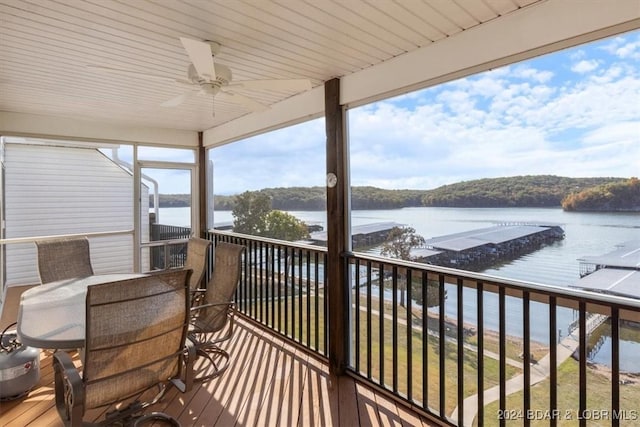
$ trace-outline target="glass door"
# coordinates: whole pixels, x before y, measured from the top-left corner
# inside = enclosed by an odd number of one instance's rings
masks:
[[[5,224],[4,211],[5,207],[4,186],[4,173],[5,175],[4,154],[5,146],[3,137],[0,137],[0,240],[5,238]],[[5,257],[4,244],[0,244],[0,304],[2,303],[2,299],[4,296],[4,289],[6,281],[5,278],[5,271],[6,261]]]
[[[195,228],[198,224],[196,204],[197,193],[196,188],[196,174],[195,165],[174,164],[162,162],[155,162],[139,161],[140,223],[140,242],[141,252],[140,263],[142,272],[182,267],[186,258],[186,240],[196,232]]]

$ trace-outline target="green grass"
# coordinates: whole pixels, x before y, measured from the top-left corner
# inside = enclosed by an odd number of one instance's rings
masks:
[[[456,404],[458,387],[457,340],[447,340],[444,347],[444,383],[440,383],[440,347],[438,337],[429,335],[426,345],[426,361],[423,355],[423,342],[421,329],[413,328],[408,338],[406,320],[408,309],[397,307],[395,329],[397,336],[396,350],[394,355],[393,335],[394,331],[392,303],[385,301],[383,305],[384,317],[382,337],[380,331],[379,301],[373,296],[370,332],[369,338],[366,311],[358,310],[360,341],[358,361],[354,350],[351,356],[351,365],[364,376],[368,376],[383,386],[430,408],[437,414],[440,406],[440,388],[444,387],[445,415],[450,415]],[[273,304],[262,301],[245,307],[254,317],[264,322],[268,320],[272,326],[304,345],[321,353],[325,354],[324,301],[321,289],[317,298],[319,310],[316,320],[315,298],[292,296],[290,290],[286,302],[282,300]],[[561,426],[577,426],[578,390],[578,363],[570,358],[558,370],[558,421]],[[588,407],[595,414],[603,414],[610,406],[610,381],[604,376],[588,368]],[[622,420],[621,426],[640,425],[640,414],[636,408],[640,398],[640,382],[621,387],[621,406],[628,418],[639,417],[634,420]],[[542,419],[548,406],[549,384],[548,379],[531,388],[531,408],[536,419],[532,419],[532,425],[548,425],[548,419]],[[463,388],[465,398],[477,393],[477,353],[465,348],[463,367]],[[484,386],[487,390],[499,383],[499,363],[486,355],[483,359],[484,369]],[[505,350],[507,358],[518,360],[522,349],[521,339],[507,337]],[[500,345],[498,334],[494,331],[485,331],[483,343],[486,350],[498,354]],[[515,415],[521,414],[523,392],[507,396],[507,408]],[[493,402],[485,407],[485,426],[499,425],[497,414],[498,402]],[[531,348],[535,359],[540,360],[548,351],[548,347],[532,341]],[[352,310],[351,338],[352,349],[356,349],[355,334],[355,310]],[[520,374],[520,369],[507,365],[507,379]],[[589,425],[610,425],[610,418],[599,421],[589,419]],[[477,336],[465,337],[465,341],[472,345],[477,345]],[[507,425],[522,425],[522,419],[508,420]],[[393,385],[394,361],[397,373],[397,383]],[[422,310],[415,310],[411,317],[419,317]],[[361,307],[366,307],[366,299],[360,296]],[[370,367],[366,365],[370,356]],[[426,376],[426,387],[422,381]],[[367,337],[371,343],[367,347]]]
[[[579,404],[579,387],[577,383],[579,375],[579,366],[576,360],[569,358],[558,368],[558,382],[557,391],[559,412],[556,418],[559,426],[578,426],[577,411]],[[610,426],[612,421],[611,409],[611,384],[610,379],[592,369],[587,369],[587,417],[602,416],[601,420],[589,419],[587,423],[590,427],[595,426]],[[621,419],[620,426],[640,426],[640,412],[638,404],[640,400],[640,383],[621,386],[620,392],[621,398],[621,407],[627,419]],[[548,378],[532,387],[531,392],[532,426],[549,426],[549,420],[544,418],[545,412],[549,405],[549,389],[550,383]],[[497,401],[485,406],[484,426],[499,426],[498,415],[499,403]],[[522,415],[523,392],[519,392],[508,396],[506,406],[510,414]],[[508,426],[522,426],[522,419],[507,421]],[[474,426],[479,424],[474,420]]]
[[[440,404],[440,350],[438,337],[428,336],[426,351],[426,364],[423,364],[423,346],[422,333],[413,329],[410,337],[411,347],[411,366],[409,366],[409,343],[406,324],[402,324],[406,319],[406,311],[400,307],[397,314],[399,321],[396,325],[397,341],[396,369],[398,374],[396,389],[394,390],[393,377],[394,356],[392,310],[391,304],[385,304],[384,312],[386,316],[383,325],[383,340],[380,339],[380,317],[372,312],[371,319],[370,353],[371,363],[370,372],[367,372],[367,319],[366,312],[360,310],[360,347],[359,364],[356,363],[354,350],[351,362],[353,366],[365,376],[371,375],[372,379],[387,388],[395,391],[406,397],[410,395],[419,405],[424,403],[424,391],[426,391],[426,404],[437,412]],[[268,309],[270,321],[274,320],[273,326],[278,330],[278,310],[280,310],[280,330],[288,336],[314,349],[318,337],[318,351],[324,354],[324,314],[322,309],[324,301],[322,296],[318,297],[319,312],[317,322],[318,333],[316,336],[316,322],[314,297],[310,300],[305,296],[300,299],[289,295],[287,305],[283,300],[272,306],[264,302],[250,306],[253,315],[258,318],[262,307],[262,319],[266,321]],[[456,406],[458,385],[457,370],[457,343],[447,341],[445,345],[444,368],[445,411],[448,416]],[[463,388],[465,397],[475,394],[477,390],[477,353],[465,349],[463,366],[464,372]],[[485,376],[484,383],[487,388],[496,385],[499,379],[499,365],[497,361],[485,356],[484,363]],[[518,369],[507,365],[507,378],[520,374]],[[300,303],[302,303],[302,323],[299,323]],[[355,349],[355,332],[352,334],[352,348]],[[307,301],[310,301],[309,310],[310,315],[307,320]],[[427,378],[427,386],[423,387],[423,376]],[[351,330],[355,331],[354,315]],[[309,341],[307,341],[307,328],[309,328]],[[372,309],[379,309],[377,302]],[[380,351],[384,352],[381,363]],[[285,322],[285,307],[288,308]],[[292,317],[292,304],[294,308]]]
[[[426,392],[426,405],[437,412],[440,405],[440,389],[444,386],[445,412],[448,416],[456,406],[458,389],[458,380],[457,343],[446,341],[444,348],[444,383],[440,383],[440,345],[438,337],[428,336],[426,348],[426,363],[423,363],[423,341],[421,331],[413,330],[409,338],[405,324],[398,323],[396,327],[397,341],[396,351],[397,391],[405,396],[411,395],[412,399],[421,404],[425,401],[423,392]],[[371,314],[371,373],[372,378],[384,378],[384,385],[393,390],[393,365],[394,359],[393,332],[394,326],[390,318],[383,321],[383,336],[380,340],[380,316]],[[463,389],[465,398],[477,393],[477,353],[465,349],[463,367]],[[352,354],[352,363],[367,377],[367,317],[365,312],[360,311],[360,360],[355,362],[355,354]],[[484,379],[485,387],[491,387],[499,383],[499,363],[495,360],[485,356],[484,361],[485,374]],[[507,376],[511,377],[519,373],[519,369],[507,365]],[[423,391],[423,377],[426,377],[426,386]],[[380,351],[383,351],[383,360],[380,364]],[[352,344],[355,349],[355,333]],[[411,366],[409,366],[409,354],[411,354]],[[409,390],[409,379],[411,379],[411,390]],[[411,353],[409,353],[409,343],[411,343]]]

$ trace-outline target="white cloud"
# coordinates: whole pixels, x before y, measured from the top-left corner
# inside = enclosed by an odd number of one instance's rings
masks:
[[[599,65],[598,61],[596,60],[581,60],[572,66],[571,69],[573,71],[581,74],[590,72],[596,69]]]
[[[513,77],[517,77],[523,79],[531,80],[538,83],[545,83],[549,81],[553,77],[554,73],[550,71],[546,70],[540,70],[530,67],[523,65],[516,66],[512,74]]]
[[[622,36],[611,39],[600,48],[603,50],[622,59],[632,59],[636,60],[640,59],[640,36],[636,32],[635,36],[630,35],[626,37]]]

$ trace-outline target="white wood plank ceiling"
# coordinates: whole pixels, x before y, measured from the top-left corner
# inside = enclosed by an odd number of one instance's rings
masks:
[[[314,88],[335,77],[349,76],[495,20],[536,7],[542,0],[210,0],[0,0],[0,111],[50,116],[115,124],[195,131],[210,129],[248,114],[247,108],[215,98],[215,118],[211,96],[193,96],[177,107],[161,107],[161,103],[181,94],[185,88],[174,83],[172,79],[185,79],[190,60],[180,42],[179,37],[215,41],[223,45],[215,60],[231,68],[234,80],[308,78]],[[270,106],[297,94],[292,91],[239,89],[238,92]],[[134,71],[140,75],[110,73],[96,66]]]

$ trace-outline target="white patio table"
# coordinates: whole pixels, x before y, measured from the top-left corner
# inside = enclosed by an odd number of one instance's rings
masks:
[[[114,274],[95,275],[84,278],[77,278],[58,281],[34,287],[24,292],[21,297],[17,322],[17,333],[20,340],[24,345],[40,348],[51,349],[64,349],[83,348],[85,340],[85,329],[86,317],[85,303],[88,286],[140,277],[146,274],[132,273]]]

